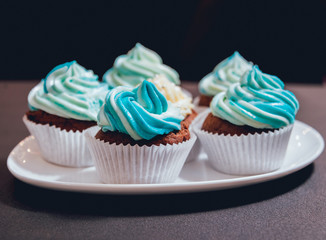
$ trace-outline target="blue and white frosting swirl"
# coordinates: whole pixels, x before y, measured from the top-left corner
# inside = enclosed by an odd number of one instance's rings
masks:
[[[166,76],[168,80],[178,85],[180,84],[179,74],[175,70],[168,66],[163,64],[161,57],[155,52],[145,47],[139,43],[137,43],[134,48],[129,51],[128,54],[119,56],[114,62],[114,66],[105,73],[103,77],[103,81],[108,82],[110,89],[119,86],[130,86],[135,87],[144,80],[149,78],[153,78],[156,74],[162,74]]]
[[[239,82],[241,77],[246,71],[251,69],[253,64],[245,59],[236,51],[234,54],[224,60],[217,65],[212,72],[207,75],[200,81],[199,86],[199,90],[201,94],[209,96],[215,96],[218,92],[226,91],[229,86],[234,83]]]
[[[28,98],[28,102],[30,110],[41,110],[54,115],[67,118],[90,121],[96,121],[98,112],[103,102],[108,91],[108,85],[98,81],[98,76],[94,74],[92,70],[87,70],[75,61],[71,61],[57,66],[50,71],[44,79],[30,91]]]
[[[242,77],[240,83],[236,83],[230,86],[226,92],[221,92],[214,97],[210,105],[211,110],[213,115],[237,125],[246,125],[257,128],[277,129],[294,123],[296,114],[299,108],[299,104],[294,94],[287,90],[284,90],[284,84],[278,77],[261,72],[258,66],[254,66],[252,70],[246,72]]]
[[[157,89],[154,84],[144,80],[138,87],[134,88],[123,86],[117,87],[111,90],[106,97],[105,102],[98,115],[98,124],[104,132],[109,131],[118,131],[130,135],[135,140],[145,139],[148,140],[158,135],[162,135],[181,128],[180,124],[184,117],[180,114],[180,109],[173,106]]]

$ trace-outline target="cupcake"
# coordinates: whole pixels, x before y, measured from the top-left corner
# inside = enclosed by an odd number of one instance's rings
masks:
[[[210,109],[200,115],[195,130],[206,153],[210,162],[216,170],[229,174],[242,175],[259,174],[273,171],[278,169],[282,165],[295,118],[299,105],[295,96],[289,91],[284,89],[284,83],[277,77],[261,72],[257,66],[253,66],[252,70],[247,71],[242,77],[240,83],[236,83],[230,86],[226,92],[221,92],[214,97],[210,105]]]
[[[200,93],[198,106],[206,106],[208,107],[212,99],[215,95],[219,93],[227,90],[229,86],[240,81],[241,76],[248,70],[252,69],[252,63],[243,58],[236,50],[233,55],[227,58],[221,62],[216,66],[212,72],[207,75],[202,79],[199,84],[199,91]]]
[[[129,86],[134,87],[141,83],[144,79],[152,78],[158,74],[162,74],[166,76],[168,80],[178,85],[180,84],[179,74],[175,70],[168,66],[163,64],[161,57],[155,52],[145,47],[139,43],[137,43],[134,48],[129,51],[126,55],[122,55],[117,58],[114,63],[113,67],[106,72],[103,77],[103,81],[107,82],[110,88],[113,88],[119,86]]]
[[[92,159],[85,143],[83,131],[93,126],[97,126],[97,115],[99,110],[102,105],[108,90],[107,84],[98,81],[98,76],[94,74],[92,70],[87,70],[75,61],[71,61],[57,66],[47,74],[45,78],[31,90],[28,96],[29,111],[24,115],[23,120],[30,132],[35,138],[39,145],[42,154],[45,159],[50,162],[56,164],[73,167],[81,167],[93,165]]]
[[[98,125],[102,128],[98,132],[91,130],[86,132],[86,138],[89,144],[89,148],[94,160],[96,168],[102,182],[107,183],[117,183],[121,184],[138,183],[162,183],[173,182],[178,176],[190,150],[196,139],[196,136],[191,134],[186,124],[187,118],[181,114],[181,110],[165,98],[163,94],[156,88],[154,84],[145,80],[138,86],[134,88],[125,86],[116,87],[109,92],[101,109],[98,116]]]

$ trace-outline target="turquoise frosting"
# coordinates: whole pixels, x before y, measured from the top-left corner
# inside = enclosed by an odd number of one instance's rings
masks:
[[[216,94],[227,90],[228,87],[234,83],[239,82],[242,75],[248,70],[252,69],[252,63],[243,58],[236,50],[234,54],[224,60],[217,65],[212,72],[207,75],[200,81],[199,86],[199,90],[201,94],[209,96],[215,96]]]
[[[180,123],[184,118],[180,113],[180,109],[173,106],[158,90],[153,83],[144,80],[138,87],[134,88],[123,86],[117,87],[111,90],[106,97],[105,102],[98,115],[98,124],[104,132],[109,131],[118,131],[130,135],[135,140],[145,139],[149,140],[158,135],[166,134],[170,132],[181,128]]]
[[[299,104],[294,94],[287,90],[284,90],[284,84],[278,77],[264,73],[255,65],[253,69],[245,73],[241,78],[240,83],[236,83],[230,86],[226,92],[221,92],[214,97],[210,105],[211,110],[213,115],[228,121],[236,125],[247,125],[256,128],[260,128],[277,129],[292,124],[295,120],[295,116],[299,108]]]
[[[92,70],[87,70],[75,61],[71,61],[57,66],[50,71],[44,79],[29,92],[28,99],[28,103],[31,111],[42,110],[48,113],[62,117],[80,120],[96,121],[98,112],[103,102],[108,91],[108,85],[98,81],[98,76],[94,74]]]
[[[139,43],[137,43],[134,48],[129,51],[128,54],[119,56],[114,62],[114,66],[105,73],[103,77],[103,81],[107,82],[111,88],[119,86],[136,86],[144,80],[149,78],[153,78],[156,74],[164,74],[168,79],[170,81],[178,85],[180,84],[179,74],[175,70],[168,66],[163,64],[161,57],[155,52],[145,47]]]

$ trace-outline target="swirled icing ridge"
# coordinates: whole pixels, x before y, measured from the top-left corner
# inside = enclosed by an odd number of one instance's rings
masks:
[[[217,65],[212,72],[207,75],[200,81],[199,85],[199,89],[200,93],[205,94],[203,95],[213,96],[222,91],[226,91],[229,86],[234,83],[239,82],[242,75],[248,70],[252,69],[252,63],[246,60],[236,51],[234,54],[224,60]]]
[[[105,96],[108,91],[108,86],[104,83],[100,83],[98,80],[98,76],[94,74],[92,70],[87,70],[75,61],[72,61],[59,65],[52,69],[42,81],[32,89],[28,96],[28,102],[31,110],[37,110],[39,109],[51,114],[66,118],[70,118],[80,120],[96,121],[98,112],[104,100]]]
[[[163,64],[161,57],[155,52],[143,46],[139,43],[137,43],[134,48],[129,51],[128,54],[119,56],[114,62],[114,66],[105,73],[102,79],[107,82],[110,88],[113,88],[119,86],[136,86],[144,80],[148,78],[153,78],[157,74],[163,74],[172,82],[176,84],[180,84],[179,74],[175,70],[168,66]]]
[[[180,123],[184,117],[180,114],[180,110],[172,105],[157,89],[154,84],[144,80],[138,87],[134,88],[124,86],[116,87],[109,92],[106,98],[104,105],[102,106],[98,116],[98,124],[104,132],[109,131],[117,131],[128,134],[135,140],[145,139],[149,140],[158,135],[166,134],[172,131],[181,129]]]
[[[228,121],[236,125],[247,125],[256,128],[269,128],[276,129],[293,123],[295,119],[295,116],[299,108],[299,104],[294,94],[287,90],[284,90],[284,83],[277,77],[261,72],[257,66],[254,66],[252,70],[246,72],[242,77],[240,83],[236,83],[230,86],[226,92],[222,92],[216,95],[213,99],[210,106],[212,114]]]

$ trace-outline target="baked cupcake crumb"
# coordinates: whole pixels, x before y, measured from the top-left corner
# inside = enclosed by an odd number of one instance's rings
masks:
[[[44,125],[49,124],[49,126],[54,126],[59,128],[62,130],[70,131],[71,130],[74,132],[78,131],[82,132],[84,130],[88,128],[96,125],[96,121],[86,121],[82,120],[70,119],[65,118],[51,114],[48,113],[41,110],[36,110],[38,111],[27,111],[26,113],[27,119],[35,123]]]
[[[272,132],[275,130],[273,129],[259,129],[251,127],[246,125],[242,126],[238,126],[231,123],[227,121],[215,116],[211,113],[209,113],[204,122],[202,128],[202,130],[215,134],[231,135],[231,136],[235,135],[239,136],[243,134],[244,135],[253,134],[257,133],[260,134],[263,132]]]
[[[205,106],[209,107],[210,103],[213,98],[213,96],[209,96],[201,94],[199,97],[199,101],[198,105],[201,106]]]
[[[187,115],[184,120],[180,123],[182,127],[183,126],[185,128],[189,128],[191,123],[192,123],[193,120],[197,117],[198,113],[194,110],[192,108],[191,113],[192,114]]]

